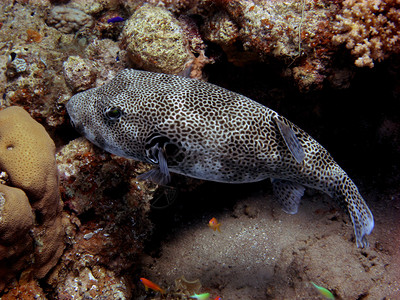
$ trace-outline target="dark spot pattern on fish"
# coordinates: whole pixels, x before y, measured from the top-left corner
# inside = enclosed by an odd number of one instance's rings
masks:
[[[305,187],[318,189],[337,199],[347,210],[353,223],[357,245],[363,247],[367,245],[366,235],[370,234],[374,226],[373,216],[354,183],[333,159],[326,149],[304,131],[276,112],[244,96],[209,83],[178,76],[126,69],[105,85],[77,94],[71,98],[67,105],[67,109],[74,124],[85,137],[105,150],[115,154],[154,164],[155,168],[147,174],[142,174],[139,178],[152,180],[162,184],[167,184],[171,172],[206,180],[231,183],[243,183],[271,179],[275,196],[287,213],[296,213]],[[106,118],[103,112],[108,112]]]

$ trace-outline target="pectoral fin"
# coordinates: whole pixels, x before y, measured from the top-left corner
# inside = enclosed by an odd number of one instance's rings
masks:
[[[281,134],[289,150],[298,163],[302,162],[305,156],[304,150],[301,144],[292,129],[286,124],[282,121],[280,120],[276,117],[273,118],[278,127]]]
[[[273,192],[275,197],[282,206],[283,211],[289,214],[296,214],[298,210],[299,205],[301,198],[303,195],[305,190],[304,186],[291,181],[276,179],[271,179],[272,184],[273,188]]]
[[[158,149],[158,166],[155,168],[147,172],[142,174],[137,177],[138,180],[149,180],[159,185],[167,185],[170,181],[170,173],[168,169],[166,157],[165,157],[163,149]]]

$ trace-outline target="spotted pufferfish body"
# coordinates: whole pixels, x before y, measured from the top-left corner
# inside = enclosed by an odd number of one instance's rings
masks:
[[[156,166],[153,170],[139,176],[140,179],[148,179],[161,184],[167,184],[170,177],[169,172],[177,173],[200,179],[231,183],[241,183],[254,182],[270,178],[272,182],[274,194],[287,213],[297,213],[299,203],[306,187],[321,190],[337,200],[346,207],[353,223],[357,245],[363,247],[367,245],[366,235],[370,234],[374,226],[373,216],[354,183],[320,144],[298,127],[274,111],[244,96],[209,83],[172,75],[127,69],[122,71],[107,84],[74,95],[67,104],[67,109],[74,127],[89,140],[105,150],[117,155],[150,163]]]

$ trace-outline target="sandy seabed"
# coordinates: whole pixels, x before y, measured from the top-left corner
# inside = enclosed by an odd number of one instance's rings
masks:
[[[197,192],[179,196],[172,213],[168,210],[156,212],[155,218],[162,219],[158,227],[172,227],[172,229],[154,236],[160,241],[158,252],[154,250],[144,257],[142,274],[166,287],[173,286],[175,280],[183,275],[188,280],[200,279],[202,286],[202,292],[210,292],[213,300],[217,295],[225,299],[324,299],[311,285],[311,281],[330,290],[334,294],[336,299],[400,299],[400,223],[400,198],[398,190],[385,194],[375,191],[361,191],[375,217],[375,228],[369,237],[370,247],[366,249],[358,249],[355,243],[352,225],[346,213],[329,197],[313,191],[307,191],[301,203],[298,214],[293,215],[285,214],[274,200],[268,187],[260,189],[260,184],[253,185],[220,185],[208,182]],[[211,230],[206,224],[211,217],[216,217],[221,224],[221,232]]]

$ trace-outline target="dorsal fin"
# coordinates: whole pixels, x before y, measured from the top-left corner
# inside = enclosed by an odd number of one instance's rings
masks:
[[[277,125],[282,136],[289,150],[298,163],[302,162],[305,156],[304,150],[298,139],[292,129],[286,124],[282,121],[277,118],[279,117],[273,117],[274,120]]]

